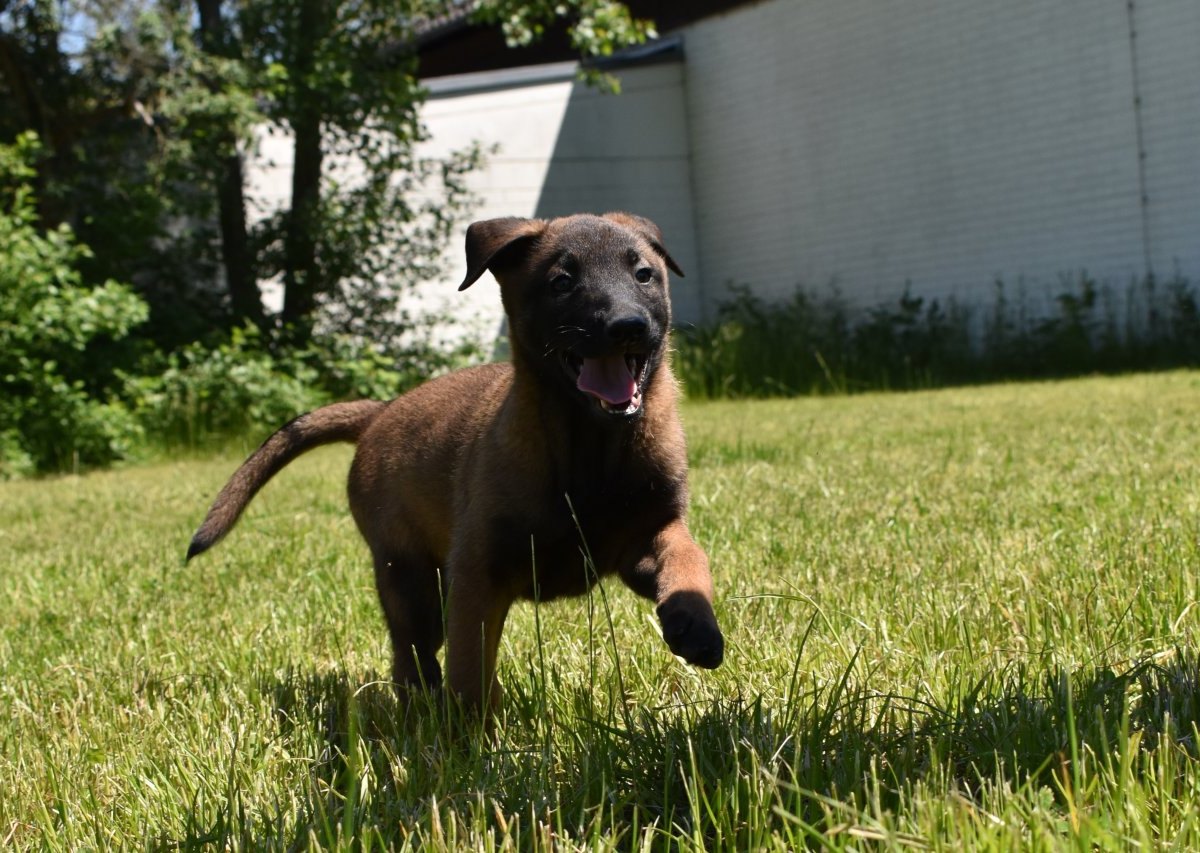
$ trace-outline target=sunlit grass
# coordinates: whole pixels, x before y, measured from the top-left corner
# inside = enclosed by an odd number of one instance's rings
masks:
[[[708,674],[674,660],[656,633],[651,607],[613,582],[591,598],[513,612],[501,651],[506,705],[492,737],[460,734],[428,700],[401,706],[383,681],[389,656],[365,550],[344,506],[348,448],[320,451],[296,463],[263,492],[226,543],[186,567],[181,560],[192,529],[239,458],[187,460],[94,475],[0,485],[0,581],[6,597],[0,632],[0,844],[61,849],[132,847],[641,847],[768,848],[1150,846],[1200,846],[1198,571],[1200,567],[1200,373],[1170,374],[906,394],[686,406],[692,461],[692,530],[711,555],[728,646],[724,668]]]

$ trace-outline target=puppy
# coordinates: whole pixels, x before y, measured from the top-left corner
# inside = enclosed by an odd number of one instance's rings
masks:
[[[470,708],[493,709],[500,698],[495,674],[498,644],[509,608],[517,601],[584,594],[600,576],[616,573],[632,590],[656,603],[664,638],[673,653],[698,666],[714,668],[722,662],[724,641],[712,608],[713,589],[707,559],[685,526],[688,497],[685,439],[677,412],[678,390],[669,366],[668,270],[683,274],[664,247],[660,229],[647,219],[623,213],[544,220],[505,218],[476,222],[467,230],[465,290],[489,269],[498,281],[510,331],[511,362],[464,369],[431,381],[389,402],[364,401],[334,404],[298,417],[267,439],[224,486],[190,544],[188,559],[210,548],[231,529],[252,497],[277,472],[304,451],[331,442],[357,442],[348,488],[352,516],[372,553],[377,589],[393,646],[393,678],[400,686],[441,685],[437,653],[446,641],[446,675],[450,689]]]

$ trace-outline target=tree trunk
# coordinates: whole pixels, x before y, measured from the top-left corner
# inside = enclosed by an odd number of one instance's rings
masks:
[[[237,139],[232,129],[227,129],[217,141],[218,150],[232,152],[218,159],[217,190],[222,262],[234,317],[238,321],[250,320],[262,329],[266,322],[260,292],[254,276],[248,244],[244,186],[244,166],[241,155],[237,150]],[[208,54],[220,56],[228,56],[227,34],[220,12],[220,0],[197,0],[202,47]],[[219,84],[214,81],[210,87],[215,90]]]
[[[316,253],[322,164],[321,109],[319,94],[312,89],[314,54],[323,29],[328,23],[323,0],[299,0],[290,75],[296,86],[293,103],[295,112],[289,117],[294,135],[294,150],[291,205],[285,235],[284,282],[285,288],[283,314],[284,324],[291,327],[294,341],[304,343],[310,339],[317,294],[323,289]]]
[[[316,254],[316,237],[323,153],[321,144],[319,116],[309,114],[297,117],[293,124],[295,139],[292,185],[292,200],[285,239],[284,301],[283,322],[292,326],[299,342],[307,341],[311,334],[312,317],[317,293],[322,289]]]
[[[239,320],[249,320],[261,328],[265,326],[266,320],[259,288],[254,276],[248,242],[244,193],[244,170],[241,155],[235,155],[223,159],[220,165],[222,172],[218,189],[219,215],[222,244],[222,258],[234,316]]]

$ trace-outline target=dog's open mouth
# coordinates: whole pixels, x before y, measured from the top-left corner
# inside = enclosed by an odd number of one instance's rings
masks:
[[[649,360],[645,354],[629,353],[590,358],[583,357],[567,352],[562,355],[568,372],[575,380],[577,389],[593,398],[602,410],[613,415],[632,416],[640,410],[643,402],[643,388]]]

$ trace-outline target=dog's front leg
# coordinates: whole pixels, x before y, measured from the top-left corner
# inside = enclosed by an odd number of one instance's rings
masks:
[[[447,683],[466,708],[477,711],[495,711],[500,706],[501,692],[496,676],[496,666],[498,645],[512,597],[483,579],[476,577],[462,577],[463,572],[455,572],[450,581],[447,597],[447,630],[446,673]]]
[[[666,525],[654,536],[649,553],[622,573],[623,579],[633,590],[655,601],[664,637],[672,652],[692,664],[707,668],[716,668],[723,661],[724,641],[712,607],[713,587],[706,554],[692,538],[683,519],[679,518]]]

